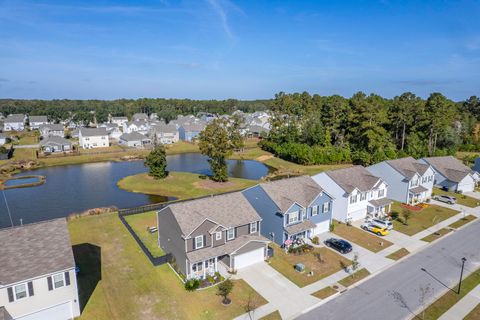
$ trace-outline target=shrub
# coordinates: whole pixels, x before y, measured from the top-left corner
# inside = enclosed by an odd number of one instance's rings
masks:
[[[213,276],[209,275],[207,275],[206,279],[210,284],[214,284],[216,282]]]
[[[390,217],[393,219],[391,220],[397,220],[399,216],[399,213],[395,211],[393,211],[390,213]]]
[[[319,238],[318,236],[314,236],[312,239],[312,243],[316,245],[318,245],[320,241],[319,242]]]
[[[209,177],[206,175],[202,174],[198,176],[200,177],[199,178],[203,180],[207,179]]]
[[[228,297],[228,295],[232,292],[234,285],[234,283],[229,279],[226,280],[218,285],[217,294],[218,295],[223,297],[223,301],[221,301],[225,304],[229,304],[231,301]]]
[[[200,284],[200,283],[199,279],[190,279],[185,282],[185,289],[188,291],[194,291],[199,288]]]
[[[331,222],[329,228],[329,230],[330,232],[334,232],[335,228],[335,224],[332,222]]]

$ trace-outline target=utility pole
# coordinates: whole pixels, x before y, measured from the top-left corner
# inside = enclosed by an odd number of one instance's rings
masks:
[[[460,292],[462,280],[464,268],[464,265],[467,259],[464,257],[460,260],[462,260],[462,265],[460,277],[460,281],[459,283],[458,290],[457,294],[460,294]]]

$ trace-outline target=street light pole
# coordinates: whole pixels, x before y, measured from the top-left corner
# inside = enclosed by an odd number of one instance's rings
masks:
[[[458,290],[457,294],[460,294],[460,292],[462,280],[464,268],[464,265],[467,259],[464,257],[460,260],[462,260],[462,265],[460,277],[460,281],[459,283]]]

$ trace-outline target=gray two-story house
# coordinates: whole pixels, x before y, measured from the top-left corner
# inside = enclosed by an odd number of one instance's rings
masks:
[[[321,233],[329,231],[332,215],[332,206],[333,198],[327,193],[309,176],[298,177],[274,181],[260,184],[242,191],[242,193],[262,218],[262,225],[261,234],[280,245],[284,245],[287,240],[292,240],[298,238],[310,238]]]
[[[269,240],[260,235],[261,229],[261,218],[252,206],[240,192],[226,194],[172,204],[158,211],[158,238],[159,244],[164,251],[173,256],[180,272],[188,278],[204,278],[217,272],[223,273],[236,270],[264,261],[267,256],[267,247]]]
[[[374,175],[379,177],[386,181],[389,187],[389,198],[394,200],[413,205],[424,202],[431,197],[434,181],[434,172],[431,166],[425,163],[420,162],[412,157],[406,157],[404,158],[384,161],[367,167],[367,170]]]

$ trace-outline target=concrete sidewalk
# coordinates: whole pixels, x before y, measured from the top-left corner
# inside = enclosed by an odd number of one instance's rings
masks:
[[[441,316],[438,320],[453,320],[462,319],[476,307],[480,302],[480,285],[478,285],[451,308]]]

